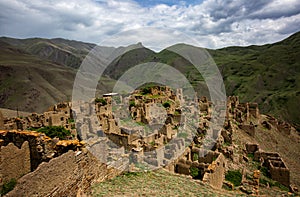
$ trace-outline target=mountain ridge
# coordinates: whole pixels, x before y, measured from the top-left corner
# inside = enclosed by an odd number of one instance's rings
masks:
[[[300,113],[296,107],[300,101],[300,86],[299,82],[300,78],[300,31],[281,41],[272,44],[258,45],[253,45],[244,47],[234,46],[214,50],[212,49],[206,49],[212,57],[218,66],[223,77],[226,89],[227,95],[238,95],[243,102],[249,101],[259,103],[262,112],[276,116],[276,117],[287,121],[300,130]],[[30,61],[25,62],[21,59],[15,61],[13,55],[29,56],[41,63],[44,61],[51,64],[59,65],[67,69],[71,67],[74,76],[83,59],[96,45],[72,40],[67,40],[59,38],[51,39],[45,39],[35,38],[22,40],[4,37],[1,37],[0,65],[6,65],[12,62],[28,66]],[[164,63],[170,65],[183,73],[198,92],[205,95],[209,93],[203,78],[187,60],[165,49],[157,53],[147,48],[140,46],[135,49],[130,51],[115,59],[108,67],[105,72],[106,79],[104,81],[112,87],[117,79],[129,68],[135,65],[151,61]],[[66,99],[70,99],[72,86],[71,78],[67,78],[68,87]],[[8,105],[0,101],[1,107],[12,107],[12,105]],[[119,48],[107,47],[110,53]],[[113,90],[102,84],[101,87],[108,91]],[[8,57],[4,57],[8,50],[12,51]],[[2,84],[1,93],[5,92]],[[161,77],[167,77],[167,74],[162,74]],[[4,75],[1,80],[5,80]],[[47,88],[51,92],[52,88]],[[6,45],[6,49],[2,48]],[[54,104],[49,102],[49,105]]]

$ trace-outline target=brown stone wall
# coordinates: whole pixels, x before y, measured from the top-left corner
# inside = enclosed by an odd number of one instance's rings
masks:
[[[108,169],[106,165],[101,163],[92,155],[88,152],[78,152],[70,151],[58,157],[51,160],[47,163],[42,163],[35,171],[28,174],[19,179],[15,188],[15,189],[7,194],[8,197],[12,197],[16,196],[20,197],[24,196],[32,196],[30,197],[39,196],[50,196],[55,197],[66,196],[71,197],[76,195],[79,190],[87,192],[92,184],[96,182],[100,182],[108,178],[112,178],[120,173],[117,169]]]
[[[289,187],[290,183],[290,172],[288,168],[287,168],[282,160],[273,160],[275,161],[270,160],[269,162],[269,166],[271,177],[273,180],[277,181],[282,184],[286,186],[287,187]]]
[[[225,177],[225,168],[226,164],[225,157],[224,158],[223,154],[219,154],[219,155],[215,161],[214,161],[208,166],[207,171],[208,172],[205,172],[203,177],[203,181],[208,183],[214,187],[219,188],[221,188]]]
[[[0,184],[8,181],[12,179],[12,178],[17,179],[31,171],[30,158],[30,154],[29,145],[27,141],[25,141],[22,145],[20,149],[12,143],[10,143],[6,146],[2,146],[0,149],[0,181],[1,179]]]
[[[15,131],[17,130],[6,131],[0,130],[0,137],[3,141],[3,145],[5,146],[12,143],[20,149],[22,145],[26,140],[28,142],[30,151],[31,169],[32,171],[36,169],[39,164],[44,161],[48,161],[54,157],[56,157],[70,150],[76,150],[83,145],[77,140],[66,140],[57,141],[46,136],[44,134],[33,131]]]
[[[0,110],[0,129],[4,129],[4,118],[2,113],[1,112]]]

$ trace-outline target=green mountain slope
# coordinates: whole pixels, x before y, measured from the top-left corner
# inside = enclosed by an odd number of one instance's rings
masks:
[[[222,49],[209,51],[219,67],[224,79],[227,92],[228,95],[238,95],[242,101],[246,102],[247,101],[258,102],[263,113],[268,113],[285,120],[291,123],[300,129],[300,111],[297,109],[300,102],[300,31],[290,37],[278,43],[260,46],[238,47],[230,47]]]
[[[259,46],[237,47],[231,47],[215,50],[208,50],[214,60],[218,66],[223,77],[227,95],[239,95],[241,102],[258,102],[262,113],[274,115],[278,118],[283,119],[294,125],[300,131],[300,112],[298,108],[300,101],[300,32],[299,32],[280,42]],[[117,63],[111,65],[109,76],[117,80],[127,69],[139,63],[148,62],[161,62],[172,66],[184,74],[199,94],[209,96],[209,92],[201,75],[188,61],[175,53],[167,50],[164,50],[158,53],[148,53],[148,57],[143,56],[143,58],[137,59],[137,54],[141,54],[143,49],[139,49],[126,54],[120,58]],[[162,77],[168,77],[168,75],[162,75]]]
[[[243,102],[258,102],[263,113],[274,115],[278,118],[283,119],[291,123],[300,131],[300,112],[298,108],[300,101],[300,32],[299,32],[280,42],[259,46],[237,47],[231,47],[215,50],[207,50],[211,55],[218,66],[223,76],[227,95],[238,95]],[[0,78],[1,82],[0,97],[0,107],[16,107],[16,98],[21,98],[16,87],[20,87],[28,81],[28,76],[24,75],[28,69],[33,77],[30,81],[31,85],[26,84],[26,88],[40,86],[39,94],[51,98],[51,103],[55,101],[69,99],[76,70],[72,68],[78,68],[84,58],[95,45],[81,42],[61,39],[47,39],[35,38],[23,40],[3,37],[0,40],[0,61],[1,69]],[[150,62],[161,62],[172,66],[184,74],[200,95],[210,95],[201,75],[188,61],[176,54],[167,50],[156,53],[142,46],[139,48],[128,52],[113,61],[105,71],[106,77],[99,86],[100,92],[111,91],[115,81],[127,70],[132,67],[141,63]],[[24,110],[35,109],[32,107],[23,107],[24,98],[18,104]],[[103,47],[104,50],[111,52],[115,50],[113,47]],[[160,77],[168,77],[168,73],[162,73]],[[56,72],[59,74],[46,74],[43,72]],[[46,88],[41,84],[54,84]],[[58,83],[61,79],[63,82]]]

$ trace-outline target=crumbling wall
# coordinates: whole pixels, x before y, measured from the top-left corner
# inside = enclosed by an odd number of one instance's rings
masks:
[[[84,145],[77,140],[64,140],[60,141],[57,139],[52,139],[48,137],[44,134],[33,131],[15,131],[17,130],[6,131],[0,130],[0,137],[3,141],[3,145],[5,146],[12,143],[19,148],[21,148],[22,144],[27,141],[29,145],[30,152],[31,170],[35,170],[40,163],[44,161],[48,161],[53,158],[58,156],[70,150],[76,150]]]
[[[279,160],[269,160],[269,166],[271,177],[273,180],[277,181],[282,184],[286,186],[287,187],[289,187],[290,183],[290,173],[289,169],[284,165],[286,164],[282,161],[281,157]]]
[[[47,163],[42,163],[35,171],[28,174],[19,179],[16,186],[13,191],[9,192],[6,196],[10,197],[19,196],[17,197],[27,196],[50,196],[54,197],[67,196],[71,197],[76,196],[77,192],[80,191],[88,192],[89,187],[96,182],[100,182],[108,178],[111,178],[121,173],[117,170],[112,168],[109,169],[106,165],[101,163],[89,152],[78,152],[71,151],[51,160]]]
[[[4,118],[2,113],[1,112],[0,110],[0,129],[4,129]]]
[[[219,155],[214,162],[213,160],[212,163],[208,166],[207,170],[204,174],[203,178],[203,182],[206,182],[213,186],[217,188],[221,188],[225,177],[225,168],[226,164],[225,157],[224,158],[223,154],[219,154]]]
[[[30,158],[30,152],[29,145],[27,141],[25,141],[22,145],[20,149],[12,143],[10,143],[6,146],[1,146],[0,151],[0,184],[9,181],[14,178],[15,179],[17,179],[31,171]]]
[[[201,179],[203,182],[207,182],[208,183],[214,187],[219,188],[221,188],[224,180],[225,173],[226,161],[224,155],[221,153],[211,151],[207,152],[203,157],[200,153],[202,151],[198,148],[194,147],[189,152],[185,151],[185,152],[181,158],[175,162],[175,172],[182,174],[189,175],[191,175],[191,167],[199,169],[198,170],[198,174],[197,178]],[[167,169],[170,169],[169,165]]]

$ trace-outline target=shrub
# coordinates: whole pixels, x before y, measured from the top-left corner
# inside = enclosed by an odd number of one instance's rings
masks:
[[[198,178],[200,176],[199,171],[199,169],[195,167],[190,167],[190,173],[193,178]]]
[[[146,87],[142,89],[141,94],[144,95],[152,93],[151,92],[151,87]]]
[[[70,131],[65,129],[64,127],[60,126],[46,126],[48,127],[44,127],[37,129],[37,131],[43,133],[47,135],[47,136],[52,138],[57,137],[62,140],[66,139],[69,136],[71,136],[71,132]]]
[[[129,108],[136,106],[135,101],[130,101],[129,104]]]
[[[164,108],[169,108],[171,106],[169,102],[168,101],[162,104]]]
[[[196,155],[194,152],[193,157],[193,161],[198,161],[199,157],[197,153]]]
[[[253,159],[254,158],[254,154],[252,153],[250,153],[246,156],[249,158]]]
[[[241,172],[237,170],[232,170],[234,171],[228,171],[226,175],[225,174],[225,179],[230,182],[235,186],[239,186],[240,185],[242,180],[242,176]]]
[[[97,103],[101,103],[102,105],[106,105],[107,103],[107,101],[105,99],[101,98],[96,98],[95,101]]]
[[[16,183],[16,179],[12,179],[8,182],[3,184],[3,185],[0,191],[0,196],[4,195],[13,190],[17,182]]]
[[[271,176],[269,171],[267,167],[263,166],[262,166],[260,170],[264,176],[270,178]]]

